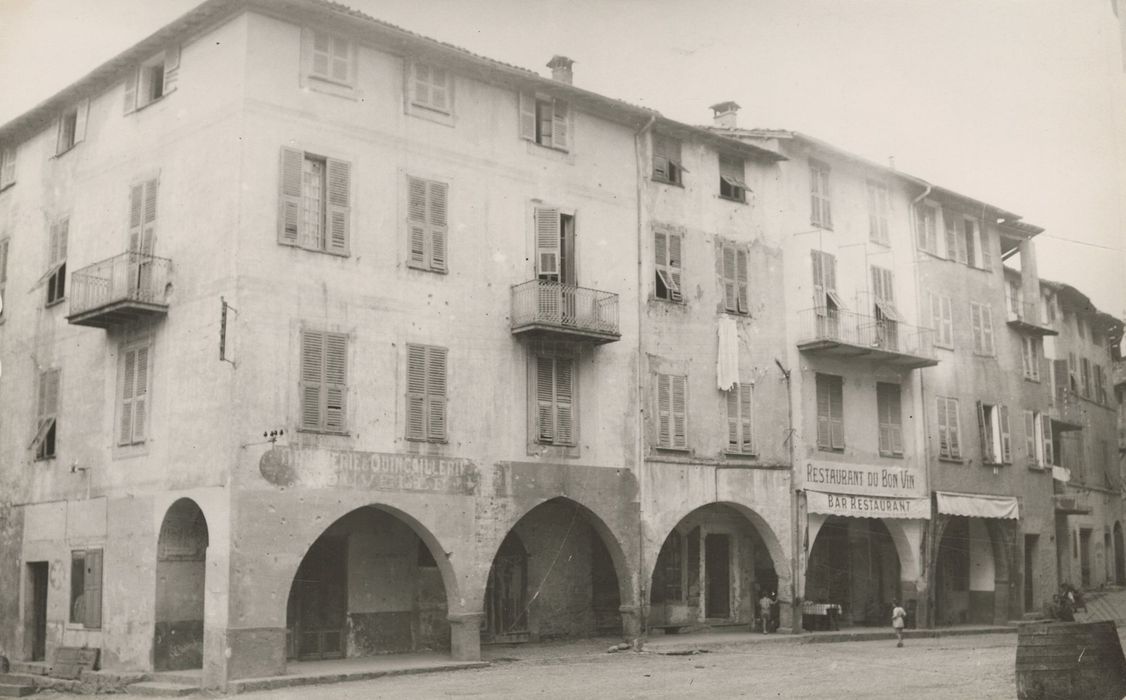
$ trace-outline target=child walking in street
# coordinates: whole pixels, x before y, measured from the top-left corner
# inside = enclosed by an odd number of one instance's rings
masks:
[[[897,647],[903,647],[903,630],[905,626],[905,619],[907,614],[905,609],[901,607],[898,601],[893,601],[892,622],[892,626],[897,636]]]

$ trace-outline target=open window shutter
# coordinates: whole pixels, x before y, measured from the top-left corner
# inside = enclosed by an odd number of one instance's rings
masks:
[[[843,387],[841,381],[835,381],[830,383],[830,425],[831,445],[833,449],[843,449],[845,446],[845,441],[843,425]]]
[[[728,311],[737,311],[736,290],[736,281],[735,283],[736,272],[735,249],[729,246],[724,246],[722,250],[723,264],[724,309]]]
[[[301,398],[301,429],[315,431],[322,429],[322,404],[325,343],[324,333],[306,331],[302,333],[300,394]]]
[[[941,335],[944,342],[948,345],[953,345],[952,300],[948,297],[940,297],[940,305],[942,316],[942,330]]]
[[[901,402],[900,388],[897,385],[888,389],[889,397],[889,412],[890,442],[891,452],[894,454],[901,454],[904,452],[903,443],[903,436]]]
[[[994,352],[993,332],[991,314],[991,309],[983,304],[980,309],[983,344],[983,349],[985,353],[990,354]]]
[[[676,301],[680,301],[683,297],[682,276],[681,272],[682,266],[682,238],[680,234],[668,234],[669,258],[669,275],[676,289],[672,291],[671,298]]]
[[[426,436],[425,416],[426,412],[426,347],[417,345],[408,345],[407,370],[407,438],[423,440]]]
[[[555,358],[556,374],[555,399],[556,405],[556,444],[573,445],[574,438],[573,413],[574,383],[573,358]]]
[[[968,258],[967,240],[963,230],[963,232],[959,232],[955,229],[955,237],[957,254],[956,256],[958,262],[965,263],[971,262]]]
[[[816,386],[817,404],[817,443],[819,447],[831,447],[831,436],[830,419],[831,403],[829,386],[827,381],[822,380],[817,382]]]
[[[534,142],[536,139],[536,103],[534,95],[523,92],[518,93],[519,107],[519,133],[521,138]]]
[[[124,113],[128,114],[136,110],[136,100],[139,72],[138,66],[132,66],[126,78],[124,89]]]
[[[662,232],[654,232],[654,240],[655,262],[660,269],[666,267],[668,263],[668,249],[667,245],[668,235]]]
[[[302,168],[305,153],[301,151],[283,147],[281,155],[279,186],[279,207],[278,242],[287,245],[296,245],[299,239],[301,220]]]
[[[144,183],[145,194],[144,199],[143,220],[139,251],[146,255],[151,255],[153,251],[157,213],[157,197],[159,181],[155,178]]]
[[[426,350],[428,355],[427,370],[427,399],[428,403],[427,438],[434,440],[442,440],[446,439],[447,422],[446,418],[447,398],[447,348],[431,347]]]
[[[1039,417],[1040,423],[1040,428],[1042,432],[1044,449],[1044,466],[1049,466],[1055,464],[1054,444],[1050,419],[1042,413]]]
[[[950,453],[953,458],[961,458],[960,443],[960,423],[958,411],[959,408],[957,400],[951,399],[947,399],[947,405],[948,417],[947,415],[948,436]]]
[[[555,99],[553,105],[552,146],[561,150],[568,150],[569,146],[569,110],[567,101]]]
[[[1036,447],[1037,439],[1035,415],[1033,411],[1029,410],[1024,410],[1025,447],[1028,460],[1030,464],[1037,464]]]
[[[824,260],[822,254],[814,249],[811,253],[812,274],[814,294],[814,303],[816,308],[823,310],[826,304],[824,266]]]
[[[144,201],[144,184],[133,185],[130,191],[129,247],[131,251],[136,252],[140,250],[142,236]]]
[[[555,392],[554,383],[554,357],[536,356],[536,394],[538,429],[539,441],[554,442],[556,435],[554,420],[554,396]]]
[[[993,443],[988,430],[989,426],[986,420],[983,403],[980,401],[976,402],[979,431],[981,441],[982,459],[983,463],[992,463],[997,461],[996,457],[993,453]]]
[[[349,249],[350,207],[350,162],[327,159],[327,218],[328,226],[327,251],[347,254]]]
[[[149,366],[149,347],[138,347],[136,351],[136,374],[133,395],[133,421],[131,443],[141,443],[146,439],[148,374]]]
[[[942,398],[937,398],[937,421],[940,451],[940,456],[948,457],[952,454],[950,452],[948,422],[946,401]]]
[[[740,424],[741,438],[741,451],[749,453],[753,451],[753,414],[752,397],[753,385],[748,383],[739,383],[737,387],[739,395]]]
[[[981,316],[981,312],[980,307],[976,304],[970,303],[971,315],[971,325],[974,341],[974,349],[980,352],[983,347],[983,336]]]
[[[748,253],[744,250],[736,250],[736,281],[737,285],[736,296],[737,311],[744,313],[749,313]]]
[[[347,381],[347,336],[342,334],[325,333],[325,356],[324,389],[325,396],[324,429],[329,432],[345,432]]]
[[[84,588],[85,615],[84,626],[88,628],[100,628],[102,623],[102,570],[103,554],[102,550],[86,550],[85,557]]]
[[[79,102],[76,108],[76,114],[74,140],[75,144],[84,141],[87,129],[87,122],[88,118],[90,101],[87,99]]]
[[[979,228],[980,240],[981,262],[982,268],[986,270],[992,270],[992,247],[990,237],[984,228]]]
[[[409,252],[409,265],[413,267],[425,267],[427,261],[426,242],[427,192],[427,181],[416,178],[408,177],[408,204]]]
[[[48,262],[49,266],[53,266],[58,259],[59,221],[49,224],[48,243]]]
[[[560,272],[560,221],[559,210],[552,208],[535,208],[535,234],[537,275],[542,278],[551,278],[558,279]]]
[[[944,211],[943,214],[945,237],[946,258],[953,260],[957,258],[957,235],[953,215],[948,211]]]
[[[1001,444],[1001,452],[1000,461],[1008,465],[1012,462],[1011,447],[1011,440],[1009,416],[1009,410],[1007,406],[1003,405],[998,407]]]
[[[166,95],[175,90],[178,78],[178,73],[180,65],[180,57],[181,49],[180,45],[174,45],[169,47],[165,50],[164,59],[163,94]]]
[[[672,432],[673,446],[679,448],[687,448],[687,443],[686,376],[672,376],[670,381],[671,387],[671,407],[673,428]]]
[[[58,232],[56,242],[55,258],[53,262],[55,264],[65,261],[67,255],[69,231],[69,218],[65,218],[57,222]]]
[[[431,256],[430,263],[431,269],[438,271],[446,271],[447,267],[448,198],[448,183],[430,182],[428,186],[429,193],[428,204],[428,218],[430,226],[431,244]]]
[[[740,423],[739,408],[740,398],[739,393],[740,385],[737,384],[726,392],[726,403],[728,430],[728,451],[733,452],[739,451],[740,447],[740,437],[739,433]]]
[[[416,61],[409,61],[408,80],[408,98],[413,104],[430,105],[430,75],[429,66]]]
[[[671,375],[659,374],[657,379],[658,446],[672,447],[672,420]]]
[[[136,366],[137,354],[136,350],[128,350],[125,354],[123,369],[122,400],[120,412],[120,421],[118,437],[118,444],[126,445],[131,443],[133,431],[133,403],[136,374]]]
[[[877,385],[877,394],[878,432],[878,448],[881,455],[892,452],[891,427],[890,422],[891,408],[889,404],[889,392],[885,389],[883,385]]]

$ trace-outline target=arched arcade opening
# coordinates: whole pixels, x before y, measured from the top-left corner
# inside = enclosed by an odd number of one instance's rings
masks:
[[[206,555],[209,544],[209,532],[205,517],[199,506],[192,499],[182,498],[171,504],[163,519],[158,536],[156,571],[155,619],[153,645],[153,668],[158,671],[202,669],[205,599]]]
[[[942,529],[937,549],[934,577],[934,618],[936,626],[948,626],[962,624],[994,624],[998,619],[1005,620],[1007,600],[999,599],[999,593],[1007,596],[1008,566],[998,534],[987,519],[970,517],[949,516],[949,520]]]
[[[892,605],[895,600],[903,602],[902,569],[897,542],[887,524],[880,518],[859,518],[828,515],[816,531],[807,562],[805,574],[805,600],[813,606],[807,616],[807,626],[817,623],[815,612],[829,611],[828,605],[836,617],[846,625],[885,626],[890,624]]]

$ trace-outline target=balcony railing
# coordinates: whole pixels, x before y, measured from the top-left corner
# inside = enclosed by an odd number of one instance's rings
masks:
[[[75,271],[71,277],[69,320],[71,324],[108,328],[142,318],[163,315],[167,312],[166,293],[171,264],[170,260],[138,252],[131,251],[101,261]]]
[[[548,280],[537,279],[513,286],[511,324],[512,334],[584,341],[598,344],[616,341],[620,338],[619,323],[618,295],[611,293]]]
[[[816,308],[798,312],[798,348],[804,352],[847,359],[851,358],[888,363],[907,368],[934,366],[938,364],[933,341],[933,331],[901,322],[830,308]]]
[[[1028,333],[1044,336],[1051,335],[1058,335],[1058,331],[1052,328],[1041,318],[1039,305],[1034,302],[1020,302],[1015,304],[1010,298],[1007,303],[1007,324],[1014,329]]]

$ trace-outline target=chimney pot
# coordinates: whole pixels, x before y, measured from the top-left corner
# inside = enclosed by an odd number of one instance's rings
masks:
[[[566,56],[556,55],[546,64],[552,71],[552,77],[554,80],[568,84],[572,84],[573,78],[573,70],[572,68],[574,61]]]
[[[738,104],[733,101],[725,101],[711,106],[713,113],[714,124],[716,127],[733,129],[737,128],[737,113],[740,108]]]

